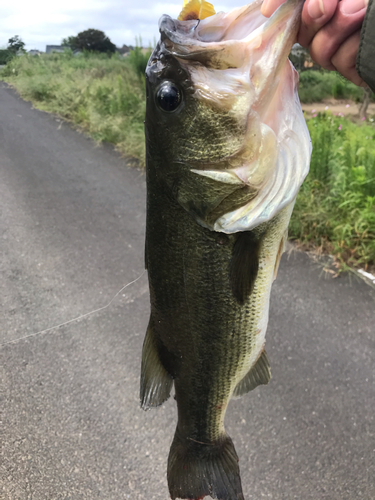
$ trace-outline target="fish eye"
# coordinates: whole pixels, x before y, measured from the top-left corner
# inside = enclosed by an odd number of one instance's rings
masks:
[[[179,88],[173,83],[169,81],[165,81],[165,82],[161,84],[156,94],[156,100],[159,107],[164,111],[169,112],[173,112],[178,108],[181,103],[182,99],[182,94]]]

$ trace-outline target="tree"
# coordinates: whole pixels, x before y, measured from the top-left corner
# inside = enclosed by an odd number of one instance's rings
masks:
[[[25,52],[24,48],[25,44],[22,40],[18,35],[15,35],[15,36],[9,39],[7,49],[14,54],[15,54],[20,51],[21,52]]]
[[[13,52],[12,54],[8,49],[0,49],[0,65],[4,65],[8,63],[14,56]]]
[[[61,43],[62,46],[65,47],[75,50],[77,49],[76,42],[77,37],[75,36],[70,36],[68,37],[63,39]]]
[[[99,30],[93,29],[89,29],[84,31],[77,34],[77,36],[72,36],[62,39],[62,45],[69,47],[73,50],[84,50],[102,52],[113,53],[116,51],[116,47],[105,34],[105,33]]]

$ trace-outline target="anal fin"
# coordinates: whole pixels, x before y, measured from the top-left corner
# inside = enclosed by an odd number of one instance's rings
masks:
[[[237,385],[233,393],[233,397],[238,397],[244,394],[249,392],[254,389],[259,385],[265,384],[264,385],[268,384],[271,378],[271,372],[269,363],[267,355],[265,350],[263,350],[260,356],[255,364],[249,371],[245,376]]]
[[[171,389],[173,384],[173,379],[161,363],[153,331],[152,330],[152,323],[150,320],[143,346],[142,356],[141,379],[140,393],[141,407],[144,409],[159,406],[169,398]]]

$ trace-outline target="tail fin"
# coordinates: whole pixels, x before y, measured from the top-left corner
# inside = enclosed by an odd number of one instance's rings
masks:
[[[168,485],[172,500],[179,499],[201,500],[208,495],[219,500],[244,500],[241,484],[237,455],[231,438],[225,435],[216,442],[206,444],[196,441],[191,438],[181,437],[177,430],[172,443],[168,460]]]

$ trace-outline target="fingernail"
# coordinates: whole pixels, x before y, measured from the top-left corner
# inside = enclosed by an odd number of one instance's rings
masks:
[[[325,12],[324,7],[323,0],[310,0],[308,4],[307,9],[309,16],[313,19],[317,19],[321,17]]]
[[[341,11],[345,14],[353,14],[360,11],[365,8],[367,8],[368,2],[368,0],[342,0],[341,5]]]
[[[263,2],[261,8],[261,13],[264,15],[263,13],[265,13],[267,8],[267,3],[268,5],[269,0],[263,0]]]

